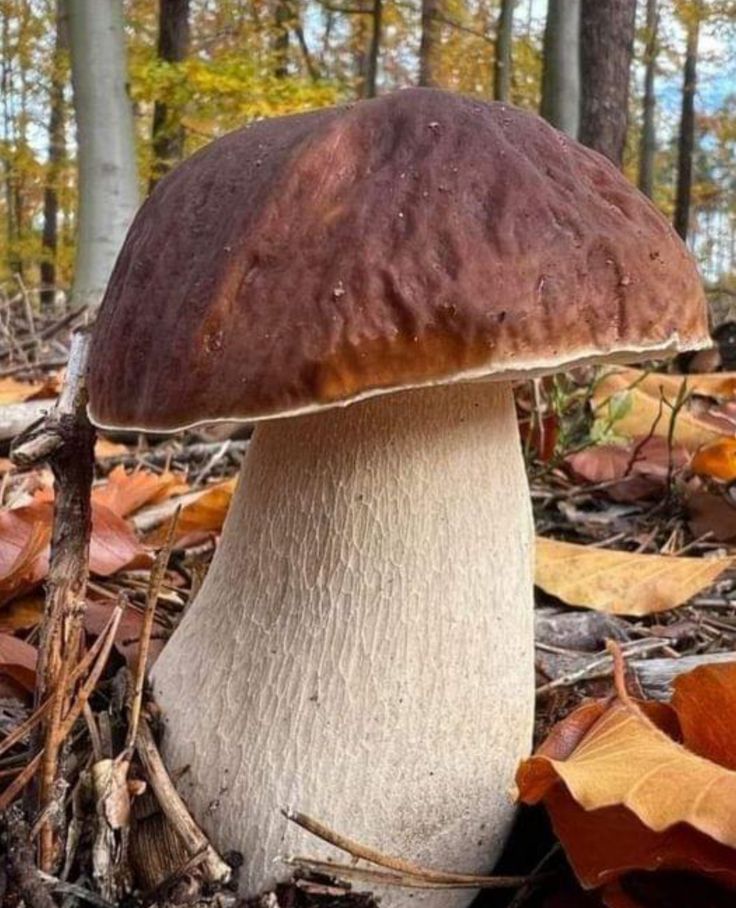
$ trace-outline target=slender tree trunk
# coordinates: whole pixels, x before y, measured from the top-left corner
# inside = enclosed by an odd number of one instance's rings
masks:
[[[512,57],[513,27],[513,19],[515,0],[502,0],[497,25],[497,32],[495,46],[494,69],[494,98],[499,101],[509,102],[511,91]]]
[[[292,12],[289,7],[288,0],[278,0],[275,10],[274,19],[274,39],[273,43],[274,55],[274,74],[277,78],[282,79],[288,76],[289,49],[290,39],[289,31],[292,18]]]
[[[382,24],[383,0],[374,0],[370,18],[372,27],[370,45],[368,53],[365,87],[365,96],[370,99],[377,96],[377,84],[378,64],[382,34]]]
[[[635,28],[636,0],[582,0],[580,28],[581,95],[580,141],[604,155],[618,166],[622,165],[628,122],[628,102],[630,74]]]
[[[419,74],[418,85],[432,87],[437,86],[436,60],[438,47],[438,24],[437,20],[438,0],[422,0],[421,9],[421,32],[419,54]]]
[[[75,303],[95,306],[99,304],[119,250],[138,204],[138,194],[132,110],[126,88],[127,73],[121,0],[68,0],[70,50],[77,132],[79,184],[78,240],[73,293]]]
[[[56,15],[56,32],[50,91],[50,107],[48,129],[48,163],[46,184],[44,190],[42,241],[42,256],[40,268],[41,280],[40,297],[42,306],[46,311],[53,307],[57,282],[56,271],[56,261],[58,241],[58,191],[64,162],[66,155],[64,90],[67,77],[67,64],[68,42],[66,5],[64,0],[58,0]]]
[[[579,125],[580,85],[579,42],[580,36],[580,0],[549,0],[544,39],[544,55],[541,114],[551,123],[572,137],[577,138]]]
[[[153,161],[149,190],[151,191],[160,178],[183,157],[185,135],[181,120],[181,112],[176,105],[169,105],[161,100],[155,100],[152,131]],[[158,58],[166,62],[178,63],[184,60],[188,53],[190,38],[189,13],[190,0],[160,0],[159,19]],[[286,37],[288,51],[288,31]]]
[[[646,21],[645,70],[643,108],[643,117],[639,164],[638,185],[640,190],[649,197],[653,197],[654,181],[654,167],[656,151],[656,138],[655,117],[656,105],[655,86],[656,64],[658,48],[658,0],[647,0]]]
[[[690,213],[694,143],[695,143],[695,94],[697,83],[697,58],[700,24],[700,8],[687,22],[687,46],[684,70],[681,116],[678,144],[678,158],[676,199],[673,223],[676,230],[683,239],[687,239]]]

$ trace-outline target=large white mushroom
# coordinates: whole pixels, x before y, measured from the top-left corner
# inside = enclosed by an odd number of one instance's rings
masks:
[[[281,815],[282,807],[302,811],[363,842],[425,864],[472,873],[491,869],[514,815],[510,795],[515,764],[529,749],[533,716],[532,523],[511,392],[512,379],[602,359],[638,359],[708,343],[705,302],[692,260],[665,220],[609,163],[525,112],[430,90],[410,90],[369,102],[258,123],[212,143],[159,183],[130,230],[99,315],[90,374],[91,415],[99,425],[165,431],[219,419],[258,421],[222,539],[204,586],[154,667],[154,689],[166,719],[165,753],[171,768],[189,767],[179,783],[184,797],[218,846],[244,852],[243,893],[254,894],[290,873],[278,856],[321,849]],[[468,903],[473,893],[440,891],[415,895],[437,908]],[[394,890],[385,897],[391,905],[405,902],[407,891]]]

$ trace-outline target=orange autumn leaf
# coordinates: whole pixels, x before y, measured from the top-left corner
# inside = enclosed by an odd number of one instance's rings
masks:
[[[672,442],[692,451],[734,433],[726,423],[696,412],[686,405],[678,411],[673,423],[671,410],[684,386],[689,393],[695,389],[689,382],[685,383],[689,376],[672,376],[632,369],[612,369],[605,372],[593,391],[593,403],[597,421],[606,425],[610,422],[615,433],[632,438],[653,435],[667,438],[672,430]]]
[[[37,659],[37,652],[36,648],[19,638],[6,634],[0,634],[0,675],[5,675],[11,678],[29,692],[34,691]]]
[[[736,771],[736,669],[736,663],[725,663],[718,665],[704,665],[675,679],[672,704],[678,715],[685,745],[689,750],[730,769]]]
[[[116,513],[98,502],[92,502],[92,531],[90,541],[90,551],[89,564],[91,573],[103,576],[109,576],[122,569],[150,564],[151,559],[138,540],[129,524]]]
[[[639,554],[579,545],[538,537],[536,543],[535,583],[542,589],[569,604],[620,615],[643,616],[677,607],[714,582],[721,573],[733,563],[731,558],[700,558]]]
[[[694,472],[703,475],[729,482],[736,479],[736,438],[725,438],[707,445],[696,452],[691,461],[691,466]]]
[[[0,405],[5,405],[19,403],[32,399],[43,399],[55,397],[59,390],[58,381],[53,377],[49,380],[38,382],[22,382],[10,377],[0,379]]]
[[[177,521],[174,543],[178,545],[191,544],[193,540],[206,537],[215,533],[219,533],[222,528],[237,480],[233,479],[217,484],[202,492],[200,496],[182,508]],[[163,545],[168,536],[173,517],[164,524],[153,531],[146,539],[147,543],[154,546]]]
[[[48,569],[49,545],[51,537],[51,506],[43,502],[35,502],[29,506],[12,510],[0,510],[0,604],[30,590],[45,578]]]
[[[179,477],[169,471],[159,474],[141,470],[127,472],[123,466],[117,466],[109,475],[104,483],[94,488],[92,494],[93,501],[102,504],[121,517],[125,517],[133,513],[145,505],[155,503],[188,490],[186,483]]]

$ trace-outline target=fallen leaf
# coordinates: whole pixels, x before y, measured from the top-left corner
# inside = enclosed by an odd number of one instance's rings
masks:
[[[619,615],[642,616],[674,608],[686,602],[693,596],[713,583],[722,572],[732,564],[732,558],[693,558],[673,556],[639,554],[579,545],[538,537],[536,543],[535,584],[570,605],[586,607]]]
[[[47,503],[34,503],[29,506],[12,510],[0,510],[0,604],[7,602],[14,597],[29,591],[45,577],[48,569],[49,543],[51,536],[51,508]]]
[[[528,804],[543,801],[580,884],[589,889],[601,887],[607,905],[626,905],[615,894],[635,892],[633,871],[687,871],[725,887],[736,888],[736,811],[732,810],[736,793],[736,771],[709,756],[730,755],[736,721],[731,712],[736,698],[736,666],[729,663],[697,669],[675,682],[680,691],[670,704],[641,703],[627,698],[584,704],[556,726],[534,756],[522,762],[516,776],[521,799]],[[712,725],[714,714],[721,720]],[[701,752],[693,751],[697,741]]]
[[[617,501],[631,502],[661,494],[666,488],[669,475],[689,462],[689,453],[681,445],[669,446],[667,439],[657,436],[632,439],[630,444],[610,444],[593,446],[568,456],[565,461],[574,478],[595,484],[607,483],[606,494]]]
[[[90,543],[90,572],[102,576],[109,576],[125,568],[149,565],[152,560],[138,540],[129,524],[121,517],[101,503],[92,502],[92,531]]]
[[[42,595],[35,594],[14,599],[0,608],[0,633],[11,633],[18,630],[26,630],[36,626],[40,621],[44,611],[45,601]]]
[[[631,438],[653,435],[666,437],[670,434],[672,419],[672,406],[676,402],[678,393],[689,376],[672,376],[632,369],[613,369],[604,373],[593,392],[593,402],[596,419],[599,425],[611,423],[615,433]],[[672,430],[672,441],[690,451],[694,451],[706,444],[720,440],[726,434],[734,434],[732,426],[693,412],[686,404],[677,413]],[[689,382],[686,386],[688,390],[693,390]]]
[[[129,605],[125,610],[119,623],[114,642],[115,648],[125,660],[129,667],[133,668],[137,662],[139,645],[143,621],[143,612]],[[92,600],[87,603],[84,619],[85,630],[93,636],[99,636],[108,625],[113,610],[116,604],[114,600]],[[164,646],[168,633],[159,623],[155,622],[153,628],[149,647],[147,664],[150,669]]]
[[[96,459],[102,459],[123,456],[130,454],[128,447],[124,444],[115,442],[103,436],[98,436],[95,442],[94,454]]]
[[[22,382],[10,377],[0,379],[0,405],[19,403],[32,399],[44,399],[56,397],[59,389],[58,380],[54,379],[38,382]]]
[[[729,482],[736,479],[736,438],[725,438],[708,445],[696,452],[692,459],[691,466],[693,471],[698,474]]]
[[[221,531],[237,481],[233,479],[218,484],[207,489],[197,498],[182,508],[177,521],[174,543],[180,546],[193,544],[198,541]],[[146,539],[147,543],[153,546],[163,545],[168,536],[173,517],[153,531]]]
[[[736,772],[736,750],[734,746],[736,739],[736,663],[723,663],[718,665],[704,665],[676,678],[674,685],[672,704],[677,713],[682,731],[684,744],[691,751]]]
[[[709,534],[717,541],[727,542],[736,539],[736,505],[729,496],[715,493],[701,488],[687,488],[684,492],[684,500],[689,516],[689,527],[696,538]]]
[[[36,648],[17,637],[7,634],[0,634],[0,673],[8,676],[18,683],[28,692],[34,692],[37,658],[37,652]]]
[[[179,477],[168,471],[158,474],[142,470],[127,472],[123,466],[117,466],[109,475],[104,483],[94,488],[92,495],[93,501],[103,505],[121,517],[125,517],[133,513],[145,505],[161,501],[168,497],[188,491],[188,485]]]

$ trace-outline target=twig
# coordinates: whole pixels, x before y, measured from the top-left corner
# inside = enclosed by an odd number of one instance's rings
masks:
[[[136,749],[152,789],[164,814],[191,854],[195,855],[205,849],[206,854],[202,861],[203,872],[210,882],[227,882],[232,874],[230,868],[219,856],[205,835],[192,818],[169,776],[156,746],[147,718],[140,716],[136,741]]]
[[[415,885],[419,882],[441,887],[466,888],[511,888],[530,881],[528,877],[516,877],[488,876],[449,872],[423,867],[403,859],[387,855],[370,846],[359,843],[332,830],[323,823],[300,812],[283,811],[284,815],[298,826],[337,848],[346,852],[355,858],[362,859],[397,872],[400,879],[412,878]],[[306,858],[290,858],[289,861],[308,862],[315,865],[319,862]],[[396,882],[395,885],[413,885],[407,882],[402,883]]]
[[[55,481],[54,520],[45,612],[42,624],[36,687],[36,705],[41,704],[49,695],[54,700],[50,714],[43,722],[43,753],[39,794],[39,810],[43,811],[50,801],[58,770],[59,751],[63,740],[64,721],[69,708],[68,679],[78,659],[82,637],[91,525],[91,491],[94,462],[94,430],[86,415],[87,394],[85,380],[90,336],[88,331],[78,331],[73,336],[66,379],[58,401],[46,418],[19,438],[10,451],[16,465],[27,466],[48,459]],[[45,823],[39,837],[39,865],[42,870],[50,870],[55,862],[56,838],[51,824]]]
[[[5,863],[9,880],[14,886],[23,903],[29,908],[56,908],[55,903],[39,875],[34,863],[32,846],[28,826],[19,809],[11,810],[6,820],[6,846]]]
[[[150,575],[149,586],[139,642],[137,663],[136,667],[126,742],[124,750],[125,758],[129,760],[132,755],[135,746],[143,696],[149,648],[156,608],[173,546],[175,532],[180,512],[180,507],[175,513],[164,545],[158,553]]]

